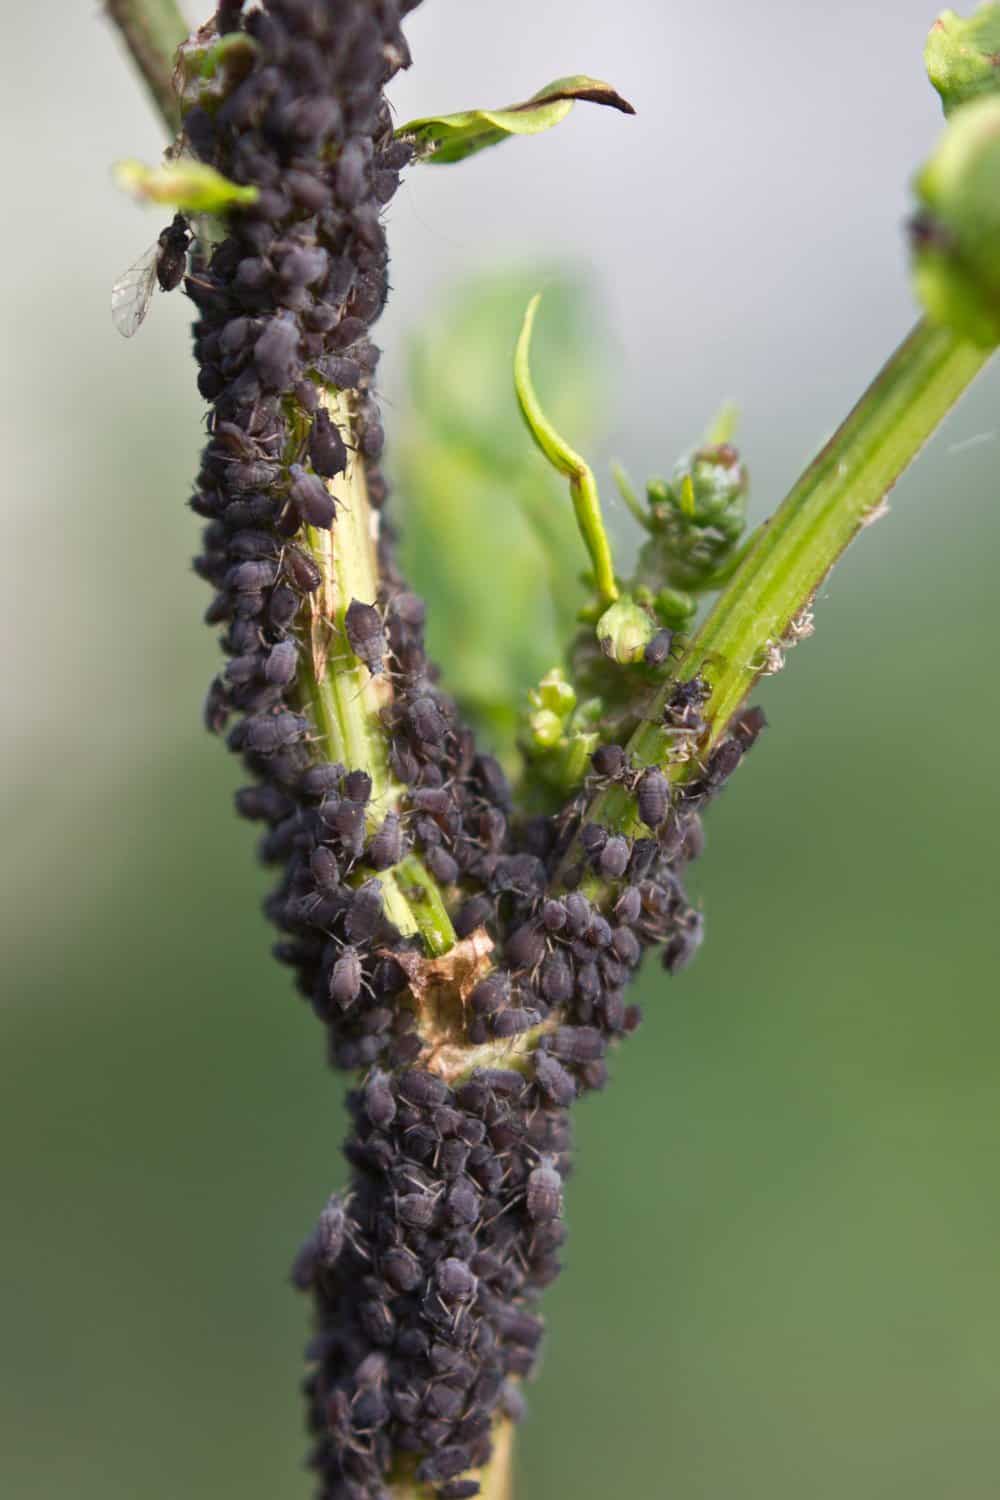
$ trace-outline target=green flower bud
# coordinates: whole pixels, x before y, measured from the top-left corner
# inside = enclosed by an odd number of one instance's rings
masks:
[[[599,727],[605,712],[605,704],[598,698],[589,698],[578,704],[576,692],[566,680],[561,669],[555,668],[547,674],[536,687],[528,691],[529,711],[522,717],[520,744],[531,765],[538,806],[548,805],[551,795],[560,801],[583,781],[589,766],[590,757],[600,741]]]
[[[686,633],[693,622],[697,609],[697,604],[690,594],[671,588],[664,588],[655,596],[654,607],[657,615],[663,625],[675,631]]]
[[[949,114],[960,105],[983,94],[1000,91],[1000,4],[984,4],[970,19],[963,19],[951,10],[943,11],[932,27],[927,40],[924,57],[930,81],[941,96],[945,113]]]
[[[540,681],[537,687],[529,691],[529,700],[535,707],[546,710],[554,714],[561,720],[566,719],[576,706],[577,698],[575,690],[567,680],[561,668],[556,667],[550,670]]]
[[[653,543],[649,561],[674,586],[683,590],[710,587],[712,576],[723,566],[742,534],[746,523],[747,472],[735,448],[727,443],[702,446],[677,464],[671,481],[652,480],[647,487]]]
[[[634,663],[642,660],[645,647],[655,632],[656,626],[650,615],[629,596],[623,596],[607,609],[598,621],[596,632],[603,653],[613,661],[623,664]]]
[[[538,749],[549,749],[558,744],[563,734],[563,720],[554,712],[548,709],[540,709],[529,717],[529,728],[533,743]]]
[[[915,289],[931,321],[951,327],[955,332],[984,347],[1000,343],[1000,97],[988,96],[970,102],[952,116],[935,151],[915,181],[922,208],[912,224]]]

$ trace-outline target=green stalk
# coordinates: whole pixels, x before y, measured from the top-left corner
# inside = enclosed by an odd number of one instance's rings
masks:
[[[326,754],[354,768],[366,769],[372,778],[372,803],[379,814],[396,805],[403,790],[391,775],[380,711],[392,694],[384,678],[373,678],[345,647],[344,615],[352,597],[371,603],[377,598],[377,517],[369,502],[364,465],[352,459],[344,477],[329,486],[343,507],[331,533],[308,528],[307,543],[324,575],[319,598],[315,602],[298,679],[303,702],[309,709]],[[178,106],[171,83],[172,57],[188,31],[172,0],[108,0],[108,13],[118,27],[171,135],[179,126]],[[380,873],[385,913],[403,933],[420,932],[433,959],[456,947],[457,938],[439,889],[418,856],[410,854],[391,871]],[[510,1500],[513,1438],[512,1423],[503,1420],[495,1431],[493,1459],[480,1473],[482,1500]],[[436,1486],[417,1485],[410,1465],[402,1465],[390,1492],[400,1500],[434,1496]],[[341,431],[350,431],[352,414],[345,394],[328,390],[321,397]]]
[[[187,39],[189,28],[175,0],[106,0],[106,10],[109,18],[118,29],[131,56],[146,85],[170,135],[174,136],[180,128],[180,114],[178,100],[172,85],[173,64],[177,48]]]
[[[921,321],[894,353],[839,428],[806,469],[772,518],[762,527],[669,680],[658,693],[645,720],[634,733],[628,748],[638,765],[659,764],[670,778],[683,781],[692,764],[670,758],[671,741],[661,725],[675,681],[703,674],[712,690],[702,713],[710,728],[698,748],[702,758],[723,735],[733,716],[769,663],[769,652],[779,651],[835,562],[857,534],[880,515],[886,495],[990,357],[991,351],[959,339],[951,331]],[[617,787],[598,797],[585,817],[632,835],[640,831],[633,798]]]
[[[392,689],[386,675],[375,676],[350,652],[343,621],[352,599],[373,604],[378,594],[375,515],[369,503],[365,467],[351,455],[345,475],[328,483],[340,510],[332,531],[306,528],[306,542],[323,575],[323,584],[312,600],[307,646],[299,675],[300,691],[315,723],[324,757],[367,772],[372,779],[371,808],[375,823],[398,804],[403,788],[391,775],[382,711],[391,701]],[[405,935],[420,932],[432,956],[440,956],[455,944],[456,936],[437,885],[416,855],[411,855],[392,870],[380,873],[386,914]],[[320,397],[338,428],[349,435],[352,428],[350,400],[344,393],[327,390]]]

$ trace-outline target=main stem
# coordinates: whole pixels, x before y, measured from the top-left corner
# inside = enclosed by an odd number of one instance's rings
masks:
[[[343,617],[353,597],[370,604],[377,598],[377,517],[370,506],[364,465],[352,455],[345,477],[329,486],[344,509],[333,533],[307,529],[308,544],[323,574],[323,586],[310,623],[310,638],[299,673],[301,697],[311,712],[325,755],[372,776],[372,812],[383,814],[395,806],[403,790],[390,776],[386,740],[379,713],[391,693],[384,681],[375,680],[346,647]],[[109,17],[117,25],[169,131],[175,133],[181,121],[172,79],[173,56],[189,31],[173,0],[106,0]],[[380,877],[386,914],[404,935],[420,932],[432,957],[448,952],[457,939],[438,886],[418,856],[411,855]],[[328,390],[322,397],[336,424],[350,435],[352,414],[346,395]]]

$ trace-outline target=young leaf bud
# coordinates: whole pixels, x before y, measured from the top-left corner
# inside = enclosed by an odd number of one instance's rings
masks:
[[[996,93],[1000,88],[997,59],[1000,54],[1000,4],[984,4],[970,18],[964,19],[951,10],[943,11],[932,27],[926,43],[924,59],[930,81],[941,97],[945,113],[949,115],[960,105],[985,93]]]

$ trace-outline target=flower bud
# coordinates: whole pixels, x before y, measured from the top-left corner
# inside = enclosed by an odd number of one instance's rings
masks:
[[[689,629],[697,612],[697,604],[690,594],[670,587],[661,590],[655,595],[654,606],[657,615],[666,627],[678,632],[684,633]]]
[[[558,744],[563,732],[563,720],[552,710],[542,708],[529,717],[529,727],[534,745],[541,749],[551,748]]]
[[[567,680],[561,668],[556,667],[550,670],[540,681],[537,687],[529,692],[529,699],[538,708],[547,710],[562,720],[566,718],[576,706],[577,698],[575,690]]]
[[[983,4],[971,18],[963,19],[951,10],[943,11],[935,22],[928,36],[924,56],[929,79],[941,97],[945,113],[949,114],[960,105],[983,94],[1000,91],[1000,4]]]
[[[596,634],[604,655],[616,662],[626,664],[641,661],[645,647],[655,632],[656,624],[649,614],[629,596],[623,596],[607,609],[597,623]]]
[[[915,265],[915,288],[929,318],[984,347],[1000,343],[1000,97],[981,97],[954,113],[933,155],[918,176],[915,186],[922,206],[911,226]]]
[[[746,520],[747,472],[735,448],[726,443],[704,445],[678,462],[671,481],[651,480],[647,487],[652,538],[645,546],[639,568],[648,576],[657,576],[679,590],[699,589],[711,586],[713,575],[723,566],[742,534]]]

